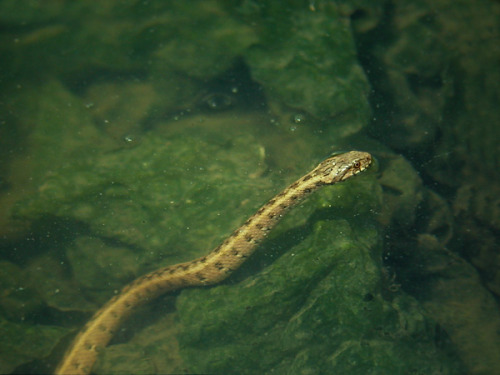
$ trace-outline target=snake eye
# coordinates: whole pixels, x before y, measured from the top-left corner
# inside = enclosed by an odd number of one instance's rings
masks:
[[[354,163],[353,166],[355,169],[359,169],[360,167],[361,166],[359,161],[358,161]]]

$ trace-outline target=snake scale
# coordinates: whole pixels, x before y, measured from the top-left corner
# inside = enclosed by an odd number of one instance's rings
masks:
[[[345,180],[368,168],[373,160],[369,152],[351,151],[327,158],[310,172],[286,188],[264,205],[239,228],[232,233],[224,242],[207,255],[188,262],[162,268],[140,277],[123,288],[121,292],[99,309],[76,337],[57,368],[55,374],[89,374],[100,350],[106,346],[120,325],[136,307],[149,301],[168,291],[172,291],[187,287],[211,285],[224,280],[248,258],[271,229],[288,210],[321,186],[334,184]]]

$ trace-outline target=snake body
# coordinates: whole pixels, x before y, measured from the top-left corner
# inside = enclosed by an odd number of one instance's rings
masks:
[[[100,350],[106,346],[122,322],[130,315],[134,308],[151,300],[166,292],[188,287],[209,285],[217,283],[228,277],[236,269],[253,253],[257,246],[288,209],[296,205],[311,193],[324,185],[331,185],[345,180],[368,168],[372,160],[371,155],[364,152],[353,151],[327,158],[310,172],[286,188],[263,206],[240,227],[236,230],[220,245],[207,255],[188,262],[162,268],[140,277],[123,288],[121,292],[99,309],[76,337],[57,368],[55,374],[89,374]]]

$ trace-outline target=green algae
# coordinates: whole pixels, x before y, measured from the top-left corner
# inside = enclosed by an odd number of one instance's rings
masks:
[[[250,67],[253,78],[263,85],[271,101],[278,101],[292,108],[304,111],[324,121],[329,121],[334,118],[337,134],[344,136],[360,130],[367,122],[370,112],[367,96],[369,86],[366,77],[357,60],[354,40],[350,28],[350,22],[348,17],[341,15],[336,5],[322,3],[318,12],[304,10],[304,4],[289,4],[285,7],[266,1],[259,10],[244,16],[258,19],[261,30],[259,42],[245,52],[246,60]]]
[[[66,264],[55,256],[53,252],[52,251],[35,258],[24,268],[24,273],[26,280],[25,286],[29,289],[36,291],[39,298],[43,301],[43,305],[39,306],[39,310],[43,311],[48,308],[57,310],[63,312],[79,311],[88,312],[95,310],[96,305],[90,301],[86,296],[81,293],[81,285],[79,279],[76,283],[74,278],[68,274],[68,268]],[[20,316],[30,313],[32,314],[40,312],[25,310],[18,312]],[[87,271],[91,273],[92,269]]]
[[[104,303],[110,294],[137,276],[162,264],[171,264],[191,259],[209,251],[229,231],[238,225],[239,215],[221,215],[223,205],[229,211],[237,208],[250,197],[257,198],[270,183],[258,177],[261,172],[261,155],[257,143],[248,136],[238,138],[228,135],[227,139],[219,135],[216,142],[210,142],[210,132],[199,129],[197,133],[187,138],[183,134],[166,138],[154,133],[144,136],[136,147],[117,150],[111,152],[81,156],[73,163],[65,161],[63,165],[47,174],[36,194],[18,205],[17,216],[24,219],[37,220],[49,216],[64,218],[88,227],[92,234],[88,239],[77,238],[73,246],[69,246],[64,257],[71,268],[73,282],[99,303]],[[257,207],[253,204],[242,209],[249,215]],[[105,239],[109,244],[105,245],[95,237]],[[51,302],[64,309],[68,309],[59,302]],[[223,148],[217,143],[224,142]]]
[[[271,2],[244,2],[232,3],[202,0],[189,2],[148,2],[136,1],[110,2],[96,8],[83,1],[43,4],[32,3],[27,7],[20,7],[16,1],[5,1],[0,6],[3,22],[8,25],[41,24],[39,28],[23,29],[19,32],[7,31],[2,42],[2,53],[13,57],[2,64],[7,81],[14,72],[29,77],[41,70],[45,77],[59,77],[72,88],[76,78],[93,83],[93,72],[106,71],[133,77],[142,77],[154,92],[149,103],[149,113],[170,113],[195,106],[206,86],[207,80],[215,79],[226,72],[238,62],[244,61],[253,79],[261,84],[273,106],[285,105],[313,116],[324,122],[336,119],[336,126],[341,133],[353,132],[365,126],[370,113],[367,97],[369,86],[358,60],[348,12],[342,11],[347,6],[324,2],[317,2],[317,11],[305,11],[303,2],[290,2],[285,5]]]
[[[433,331],[430,323],[410,297],[402,295],[392,300],[384,297],[381,270],[381,245],[375,216],[380,210],[380,186],[371,179],[361,176],[347,183],[323,190],[289,215],[252,260],[227,283],[218,287],[182,292],[177,303],[182,330],[178,337],[182,359],[191,371],[291,372],[308,371],[327,371],[332,368],[348,371],[363,370],[376,363],[382,372],[421,368],[426,371],[441,366],[444,373],[453,373],[445,355],[432,343]],[[92,239],[82,239],[66,252],[75,280],[90,292],[104,282],[111,288],[146,270],[158,267],[158,261],[171,264],[206,253],[210,248],[205,243],[218,242],[256,209],[255,202],[242,207],[245,200],[260,201],[270,196],[271,181],[262,178],[262,154],[257,142],[250,135],[212,133],[205,119],[206,128],[198,126],[154,131],[146,134],[132,147],[79,156],[74,163],[68,160],[45,176],[38,193],[18,207],[18,215],[34,220],[45,215],[68,218],[86,224],[94,235],[128,245],[127,255],[121,254],[120,266],[113,265],[117,250],[116,246],[104,246]],[[123,367],[127,350],[139,350],[142,344],[135,342],[131,345],[110,349],[117,354],[100,365],[108,371],[117,360]],[[238,215],[223,215],[225,220],[215,223],[223,205],[229,210],[238,208]],[[411,193],[413,180],[406,179],[406,185],[399,180],[392,184]],[[156,359],[162,353],[145,340],[148,355]],[[150,368],[147,362],[141,361],[140,372]],[[165,325],[155,325],[155,330],[165,330]],[[238,358],[240,367],[234,367],[234,358]],[[398,169],[407,168],[408,164],[400,163]]]
[[[206,229],[200,224],[211,221],[210,215],[217,216],[226,191],[232,191],[232,203],[224,203],[234,206],[256,192],[253,186],[265,184],[256,177],[254,181],[248,179],[248,175],[259,175],[261,158],[256,143],[246,138],[227,138],[228,144],[223,148],[209,141],[204,134],[198,133],[188,137],[180,135],[166,139],[154,134],[142,138],[140,145],[132,149],[123,149],[103,154],[91,154],[74,163],[69,162],[47,175],[37,193],[30,200],[19,206],[17,215],[24,218],[36,219],[42,215],[53,215],[72,219],[88,224],[95,234],[108,238],[113,238],[129,245],[150,250],[144,255],[153,254],[151,259],[157,259],[159,250],[165,251],[175,248],[190,248],[185,231],[191,231],[193,237],[202,237],[212,229],[210,223]],[[194,255],[190,249],[183,257]],[[169,232],[169,241],[164,236],[165,230]],[[251,182],[243,187],[243,181]]]
[[[272,110],[283,104],[326,121],[335,120],[325,131],[330,145],[363,145],[341,138],[364,127],[368,120],[367,81],[357,59],[351,27],[370,29],[380,20],[380,8],[366,2],[310,2],[308,10],[303,2],[278,3],[245,1],[238,3],[203,1],[193,4],[128,1],[92,7],[84,2],[55,3],[26,7],[17,1],[3,1],[0,16],[4,24],[40,23],[42,28],[2,35],[2,54],[13,57],[2,62],[4,76],[43,71],[44,79],[20,87],[8,102],[21,115],[18,123],[29,129],[30,173],[36,192],[23,195],[15,212],[18,218],[31,223],[54,217],[88,228],[87,236],[79,236],[58,260],[43,255],[25,268],[31,277],[8,280],[20,270],[12,264],[2,264],[9,291],[26,284],[34,288],[2,297],[2,312],[12,320],[45,304],[62,312],[93,310],[119,287],[143,272],[206,253],[283,185],[275,181],[281,172],[289,178],[306,164],[292,171],[270,171],[264,142],[251,132],[214,130],[220,118],[216,116],[197,128],[184,121],[176,134],[162,131],[173,123],[155,123],[148,133],[142,125],[155,118],[151,113],[169,113],[195,104],[204,82],[224,73],[236,60],[243,59],[254,79],[260,83]],[[381,180],[384,190],[384,207],[379,208],[380,195],[373,184],[368,197],[354,187],[368,185],[359,182],[326,190],[284,221],[270,240],[229,282],[217,288],[182,292],[178,303],[183,330],[179,337],[182,357],[191,370],[303,372],[371,372],[457,373],[456,368],[435,343],[432,323],[414,300],[403,293],[395,297],[385,295],[379,226],[371,215],[381,213],[377,220],[385,227],[397,223],[412,229],[419,205],[426,202],[418,176],[409,163],[401,159],[385,161]],[[413,23],[414,8],[396,4],[409,13],[396,18],[400,40],[384,59],[390,71],[390,90],[400,101],[401,116],[409,126],[418,112],[417,127],[407,127],[407,144],[421,143],[433,136],[450,93],[449,72],[435,72],[435,64],[449,65],[443,46],[431,39],[435,18],[422,17]],[[114,345],[106,351],[119,353],[103,371],[174,372],[161,359],[174,337],[147,332],[131,345]],[[477,109],[459,127],[467,130],[472,117],[478,124],[466,147],[476,150],[495,121],[477,121],[475,113],[488,113],[495,94],[488,84],[489,101],[475,100],[482,77],[471,58],[456,71],[466,70],[466,105]],[[116,104],[109,99],[110,110],[101,112],[98,105],[129,88],[125,85],[98,86],[91,80],[84,101],[75,92],[74,81],[89,79],[98,70],[146,78],[137,95]],[[463,28],[451,13],[443,23],[447,31]],[[302,150],[317,148],[312,129],[303,128],[309,142]],[[372,12],[361,28],[359,14],[349,19],[358,8]],[[445,293],[438,290],[434,301],[436,312],[455,300],[438,303]],[[115,141],[133,130],[134,140],[128,147]],[[32,337],[29,324],[19,325],[18,336]],[[151,324],[151,330],[164,331],[170,320]],[[425,86],[437,76],[443,77],[444,87]],[[384,138],[402,139],[398,130],[384,133]],[[452,309],[435,315],[449,321]],[[64,10],[66,21],[50,24]],[[474,51],[457,49],[477,61]],[[489,168],[496,163],[487,150]],[[487,137],[491,151],[496,137]],[[482,40],[493,40],[485,30]],[[423,85],[414,86],[421,73]],[[456,140],[448,132],[444,141]],[[60,336],[47,336],[53,344]],[[446,1],[438,14],[446,12]]]
[[[82,236],[75,239],[72,245],[67,248],[66,255],[71,266],[72,274],[73,278],[78,282],[78,285],[86,290],[87,298],[89,294],[101,304],[105,303],[109,297],[109,290],[117,291],[138,273],[139,263],[137,263],[137,256],[134,251],[124,246],[115,246],[107,245],[101,240],[94,237],[88,237]],[[103,285],[106,285],[105,291],[103,293]]]
[[[99,358],[94,367],[96,373],[115,374],[131,373],[138,374],[165,373],[165,374],[186,372],[185,367],[182,363],[179,354],[178,344],[175,335],[178,330],[177,325],[169,308],[165,308],[165,304],[157,304],[148,312],[156,311],[152,314],[157,319],[151,319],[151,315],[149,315],[147,326],[140,330],[134,330],[135,334],[126,342],[119,343],[108,347],[100,354]],[[141,325],[137,318],[134,323],[135,326]]]
[[[39,295],[32,289],[27,287],[28,283],[26,276],[21,268],[13,263],[6,261],[0,261],[0,287],[2,291],[0,298],[0,306],[1,316],[17,322],[21,321],[28,315],[39,309],[43,302]]]
[[[142,333],[127,343],[106,349],[96,367],[107,372],[117,368],[137,369],[139,373],[146,371],[176,372],[181,371],[219,373],[328,373],[335,372],[358,373],[459,373],[459,362],[453,362],[453,355],[436,345],[435,323],[427,317],[415,299],[403,293],[389,293],[380,262],[382,249],[376,219],[380,207],[381,189],[368,171],[366,175],[317,193],[305,203],[291,211],[253,255],[229,280],[218,286],[182,291],[177,299],[177,323],[163,319],[152,323],[146,336]],[[184,362],[173,369],[162,361],[163,352],[154,348],[164,342],[177,342],[179,353]],[[129,352],[147,353],[149,364],[135,356],[127,358]]]
[[[280,247],[278,241],[262,245],[256,256],[265,254],[276,259],[258,273],[245,279],[206,289],[183,291],[177,301],[181,331],[179,337],[181,354],[190,372],[285,373],[406,373],[457,373],[457,368],[447,359],[447,355],[435,346],[433,325],[411,297],[402,294],[388,299],[384,290],[380,265],[380,242],[373,216],[364,211],[359,217],[352,204],[354,200],[372,210],[378,205],[374,191],[362,193],[367,186],[354,181],[339,192],[336,186],[322,196],[321,201],[331,206],[328,215],[314,215],[307,223],[300,242],[286,245],[277,252],[273,247]],[[356,197],[349,203],[336,204],[349,196]],[[280,239],[285,237],[278,228],[276,236]],[[290,216],[299,216],[304,213],[299,211]]]
[[[0,372],[3,373],[10,373],[18,366],[34,360],[40,360],[46,358],[52,351],[61,338],[68,333],[68,329],[55,326],[34,325],[30,323],[13,323],[0,317],[0,334],[1,338],[0,343]]]

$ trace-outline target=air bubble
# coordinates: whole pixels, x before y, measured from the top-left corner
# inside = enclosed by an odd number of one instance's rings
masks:
[[[301,123],[305,120],[305,116],[302,114],[296,114],[294,117],[294,122],[297,124]]]

